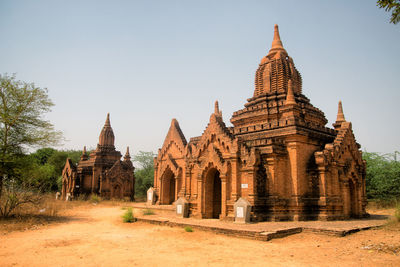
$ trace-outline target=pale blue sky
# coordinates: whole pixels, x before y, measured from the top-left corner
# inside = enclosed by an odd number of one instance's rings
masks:
[[[278,24],[283,44],[303,77],[303,92],[315,106],[324,111],[330,126],[336,118],[337,102],[342,99],[346,119],[352,122],[355,135],[363,150],[385,152],[400,151],[400,121],[398,117],[400,109],[399,75],[400,67],[400,25],[388,24],[390,14],[377,8],[375,0],[333,1],[233,1],[110,1],[40,1],[0,0],[0,73],[16,73],[18,79],[33,82],[42,87],[47,87],[55,106],[48,117],[68,140],[62,148],[69,149],[94,148],[108,111],[116,138],[116,147],[123,152],[128,144],[134,154],[139,150],[156,152],[163,142],[172,118],[177,118],[186,138],[201,135],[209,120],[215,100],[219,100],[225,122],[230,126],[229,120],[233,112],[242,108],[254,91],[254,74],[262,57],[268,52],[272,41],[274,24]]]

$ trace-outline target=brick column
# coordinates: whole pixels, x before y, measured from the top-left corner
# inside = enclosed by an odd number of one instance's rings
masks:
[[[231,184],[232,188],[231,195],[231,199],[234,203],[239,197],[238,190],[238,186],[240,186],[239,179],[240,181],[240,177],[238,167],[238,160],[236,159],[231,161]]]
[[[203,191],[203,184],[202,186],[203,180],[201,174],[201,173],[198,174],[197,185],[197,200],[198,214],[201,219],[202,215],[202,204],[204,196]]]
[[[221,184],[221,213],[220,218],[225,218],[227,213],[227,205],[226,207],[227,201],[227,181],[226,174],[222,175],[223,174],[220,174]]]

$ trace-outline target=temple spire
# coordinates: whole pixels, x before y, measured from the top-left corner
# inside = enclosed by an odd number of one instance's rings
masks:
[[[130,158],[129,146],[127,146],[127,148],[124,158],[125,161],[130,161],[131,157]]]
[[[111,126],[110,122],[109,113],[107,113],[107,116],[106,121],[104,126]]]
[[[218,101],[215,101],[215,107],[214,114],[218,117],[222,117],[222,113],[219,108],[219,104]]]
[[[342,102],[340,100],[338,104],[338,109],[337,118],[335,123],[333,123],[334,128],[337,130],[341,128],[342,123],[346,121],[344,115],[342,106]]]
[[[114,147],[114,139],[115,139],[113,131],[111,127],[110,121],[110,117],[109,113],[107,113],[107,117],[104,125],[100,134],[99,139],[99,145],[102,146]]]
[[[277,24],[275,24],[274,27],[274,36],[272,44],[271,49],[284,49],[283,46],[282,42],[280,38],[279,29]]]
[[[86,148],[86,146],[84,146],[82,151],[81,160],[87,160],[88,158]]]
[[[291,79],[290,79],[288,83],[288,90],[285,104],[288,105],[294,105],[296,104],[295,97],[293,91],[293,83]]]
[[[346,121],[343,113],[342,103],[343,102],[339,101],[338,106],[338,111],[337,116],[336,123],[340,123]]]
[[[283,46],[280,36],[279,31],[278,25],[276,24],[275,23],[274,30],[274,37],[272,43],[271,48],[268,53],[264,60],[276,58],[275,59],[287,56],[287,53]]]

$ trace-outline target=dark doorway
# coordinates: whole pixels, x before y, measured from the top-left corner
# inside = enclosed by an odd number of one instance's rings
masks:
[[[164,176],[162,182],[162,195],[161,204],[169,205],[173,203],[175,200],[175,193],[176,195],[175,188],[175,177],[171,170],[169,168],[165,171]]]
[[[206,178],[204,192],[205,202],[203,214],[205,218],[219,218],[221,211],[222,200],[221,191],[221,183],[220,174],[217,169],[213,168],[208,171]]]
[[[214,176],[213,183],[214,184],[213,189],[213,213],[212,217],[215,218],[219,218],[219,216],[221,213],[221,180],[219,176],[219,172],[217,171]]]

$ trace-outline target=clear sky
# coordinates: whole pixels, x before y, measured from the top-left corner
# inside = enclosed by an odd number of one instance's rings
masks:
[[[108,111],[116,139],[116,146],[123,154],[128,144],[134,154],[140,150],[156,152],[162,145],[172,118],[177,118],[187,139],[202,134],[209,120],[215,100],[219,100],[225,122],[229,126],[232,113],[242,108],[254,91],[254,74],[262,57],[266,55],[272,42],[274,24],[278,24],[283,44],[303,78],[303,93],[310,99],[312,104],[324,111],[330,126],[336,118],[338,100],[342,100],[345,118],[352,122],[356,138],[363,150],[378,152],[400,151],[400,25],[389,24],[390,14],[376,7],[376,0],[292,1],[221,0],[217,1],[164,0],[156,1],[114,1],[0,0],[0,73],[17,73],[17,78],[47,88],[55,106],[47,117],[64,135],[67,140],[61,148],[70,149],[95,148]]]

